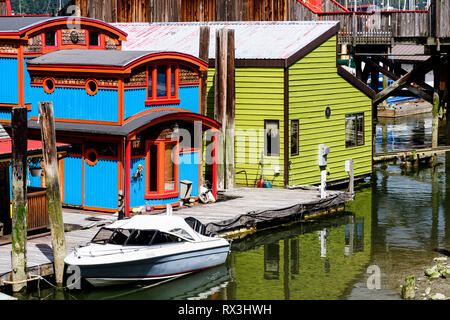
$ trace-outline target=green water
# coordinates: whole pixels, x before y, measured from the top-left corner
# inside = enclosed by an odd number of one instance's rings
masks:
[[[260,232],[232,242],[232,252],[224,265],[177,279],[154,287],[139,285],[94,289],[83,287],[82,291],[59,292],[51,289],[42,289],[27,295],[26,299],[214,299],[222,300],[261,299],[275,300],[322,299],[399,299],[399,287],[405,276],[428,265],[437,254],[436,249],[450,250],[450,154],[438,156],[438,166],[413,172],[406,172],[398,165],[376,165],[374,174],[367,187],[357,190],[356,199],[346,206],[345,212],[312,223],[300,224]],[[427,135],[423,140],[425,145],[429,139]],[[383,147],[395,148],[394,144]]]

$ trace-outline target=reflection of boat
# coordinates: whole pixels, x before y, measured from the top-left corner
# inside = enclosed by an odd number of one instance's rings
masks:
[[[127,286],[100,288],[81,293],[71,293],[71,299],[96,300],[111,300],[115,299],[126,300],[183,300],[188,299],[190,300],[203,299],[216,295],[221,290],[227,286],[231,280],[230,274],[226,265],[221,265],[197,272],[190,275],[166,282],[160,283],[156,286],[137,285],[131,286]]]
[[[224,239],[204,235],[194,230],[183,218],[175,216],[139,215],[129,219],[117,221],[107,227],[101,228],[88,245],[76,249],[65,258],[65,264],[76,266],[80,268],[81,276],[94,286],[102,286],[142,280],[159,280],[171,278],[218,265],[224,263],[229,252],[230,245],[228,241]]]

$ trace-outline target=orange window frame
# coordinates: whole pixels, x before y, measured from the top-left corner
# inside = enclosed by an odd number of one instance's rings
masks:
[[[41,34],[41,38],[42,48],[45,50],[50,50],[59,49],[60,46],[62,42],[61,39],[61,30],[44,30]],[[54,46],[50,46],[46,45],[46,41],[45,36],[46,32],[54,32],[55,34],[55,44]]]
[[[145,104],[148,105],[173,104],[180,104],[179,93],[179,65],[171,63],[166,64],[154,64],[147,67],[146,71],[147,87],[146,85],[147,94]],[[157,66],[166,66],[166,96],[162,97],[157,97]],[[174,85],[175,93],[176,94],[172,95],[172,69],[174,69]],[[152,93],[149,92],[149,85],[150,77],[152,82]]]
[[[146,160],[145,160],[147,172],[145,174],[145,192],[144,199],[162,199],[178,197],[179,195],[179,141],[170,140],[164,139],[159,139],[157,140],[152,140],[146,141],[146,148],[145,150]],[[174,174],[174,190],[165,190],[165,148],[167,144],[175,144],[173,151],[175,153]],[[153,144],[157,146],[157,187],[157,191],[150,191],[150,148]]]
[[[86,29],[85,32],[85,45],[90,49],[101,49],[105,48],[105,41],[104,34],[94,30]],[[98,45],[91,45],[90,42],[90,33],[93,32],[94,32],[98,34]]]

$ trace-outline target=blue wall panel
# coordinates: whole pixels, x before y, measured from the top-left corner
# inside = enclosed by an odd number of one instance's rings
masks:
[[[92,96],[88,94],[84,88],[76,88],[56,87],[54,92],[50,94],[46,93],[41,86],[33,86],[29,89],[32,102],[32,107],[31,116],[38,117],[38,101],[53,101],[54,114],[55,118],[66,119],[91,120],[96,121],[105,121],[118,122],[118,94],[117,90],[99,89],[96,95]]]
[[[84,193],[84,206],[88,207],[92,207],[112,209],[118,209],[118,160],[98,159],[98,162],[94,166],[90,166],[85,162],[84,170],[85,174]]]
[[[126,119],[149,108],[145,106],[146,96],[147,92],[145,88],[141,89],[126,89],[124,92],[124,118]]]
[[[30,171],[28,168],[27,173],[27,186],[36,187],[41,187],[41,176],[35,177],[32,176]]]
[[[7,107],[2,108],[1,106],[0,108],[0,119],[3,120],[11,120],[11,108]]]
[[[130,187],[130,208],[141,206],[146,204],[144,197],[145,193],[145,177],[146,171],[145,162],[145,158],[135,158],[131,160],[130,178],[131,176]],[[133,179],[133,176],[136,172],[139,164],[141,164],[144,168],[143,172],[141,177],[137,179]]]
[[[64,203],[74,205],[82,205],[82,182],[83,184],[82,175],[82,167],[83,163],[81,157],[65,157],[64,160]]]
[[[180,104],[169,104],[149,106],[145,106],[146,94],[146,89],[126,89],[124,96],[124,115],[125,119],[144,111],[156,108],[170,107],[174,107],[183,109],[191,111],[199,114],[199,86],[187,86],[185,87],[179,87],[179,92]]]
[[[192,182],[192,187],[191,196],[198,197],[199,183],[199,152],[193,152],[191,153],[186,153],[180,154],[179,159],[180,163],[179,163],[180,191],[181,189],[181,180],[187,180]]]
[[[18,104],[18,62],[16,58],[0,57],[0,68],[2,76],[0,79],[0,103],[9,103]]]

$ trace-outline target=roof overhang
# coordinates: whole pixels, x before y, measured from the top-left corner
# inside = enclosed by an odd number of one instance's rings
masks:
[[[200,71],[207,70],[208,66],[206,62],[194,56],[187,54],[173,51],[169,52],[148,52],[136,54],[120,63],[115,62],[107,63],[108,59],[108,54],[115,55],[119,54],[122,55],[134,53],[131,51],[106,51],[82,50],[64,50],[52,52],[41,56],[31,60],[27,61],[27,67],[28,71],[46,72],[91,73],[122,74],[130,74],[132,69],[149,62],[164,60],[171,60],[180,61],[197,66]],[[90,62],[82,61],[78,58],[82,57],[82,52],[86,51],[87,56],[94,55]],[[72,57],[68,56],[70,54],[74,55]],[[55,60],[50,58],[55,56]],[[96,65],[95,61],[99,61]]]

